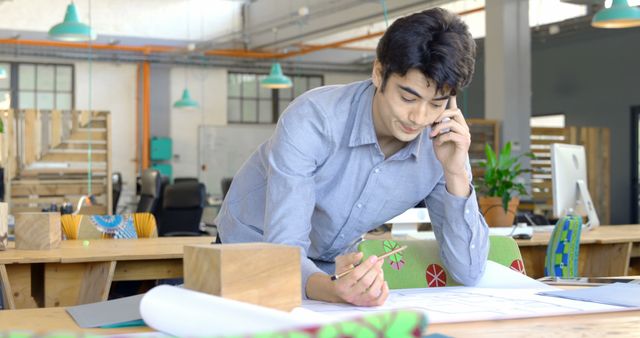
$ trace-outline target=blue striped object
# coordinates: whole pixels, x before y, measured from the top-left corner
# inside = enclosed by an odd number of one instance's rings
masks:
[[[109,234],[113,236],[113,238],[120,239],[125,239],[138,238],[137,233],[133,222],[133,218],[129,215],[92,215],[90,217],[91,221],[97,229],[103,233]]]
[[[568,215],[558,220],[556,224],[547,247],[544,272],[546,276],[567,278],[574,277],[578,277],[578,266],[580,239],[582,226],[582,217],[574,215]]]

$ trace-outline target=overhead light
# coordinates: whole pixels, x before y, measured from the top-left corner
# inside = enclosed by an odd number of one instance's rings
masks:
[[[179,100],[175,102],[173,106],[176,108],[196,108],[199,106],[197,102],[191,98],[189,90],[186,87],[183,91],[182,98]]]
[[[63,22],[56,25],[51,28],[48,33],[51,38],[55,40],[78,42],[93,40],[95,40],[97,36],[91,27],[80,22],[78,16],[75,4],[72,1],[67,7],[66,13]]]
[[[8,77],[6,69],[4,67],[0,67],[0,79],[6,79]]]
[[[261,86],[266,88],[275,89],[289,88],[292,86],[292,82],[290,78],[284,75],[282,71],[280,63],[272,63],[271,70],[269,76],[260,81]]]
[[[593,18],[591,24],[593,27],[602,28],[627,28],[640,26],[640,8],[629,6],[627,0],[613,0],[612,4],[610,8],[604,8],[596,13]]]

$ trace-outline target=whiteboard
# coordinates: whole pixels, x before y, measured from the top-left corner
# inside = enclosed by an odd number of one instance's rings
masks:
[[[247,125],[239,124],[222,126],[200,125],[198,132],[199,164],[199,180],[206,185],[208,194],[209,193],[214,197],[222,198],[221,184],[222,177],[233,177],[241,166],[258,147],[272,135],[275,130],[275,124],[255,124]]]

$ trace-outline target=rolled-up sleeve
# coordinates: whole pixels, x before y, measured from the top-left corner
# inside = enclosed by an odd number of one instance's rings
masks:
[[[488,227],[479,210],[475,191],[472,185],[470,195],[466,197],[453,196],[446,189],[445,183],[442,179],[436,186],[430,195],[425,199],[430,215],[435,235],[440,245],[440,252],[441,258],[453,279],[464,285],[475,285],[483,274],[489,250],[488,235]]]
[[[308,279],[313,273],[322,272],[307,256],[310,244],[311,218],[316,202],[316,195],[314,175],[319,165],[326,159],[331,143],[330,130],[319,112],[315,110],[311,102],[298,101],[293,103],[287,110],[297,110],[283,115],[270,142],[270,149],[267,166],[267,180],[264,228],[264,239],[268,242],[292,245],[301,247],[302,294],[306,298],[305,290]]]

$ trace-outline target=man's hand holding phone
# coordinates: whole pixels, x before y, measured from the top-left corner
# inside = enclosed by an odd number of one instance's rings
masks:
[[[444,172],[447,185],[447,189],[451,194],[459,196],[467,196],[470,192],[468,174],[466,168],[466,163],[471,140],[470,131],[462,113],[457,106],[456,96],[451,96],[448,102],[448,106],[436,120],[431,129],[430,136],[433,140],[433,146],[437,159],[441,162]]]

